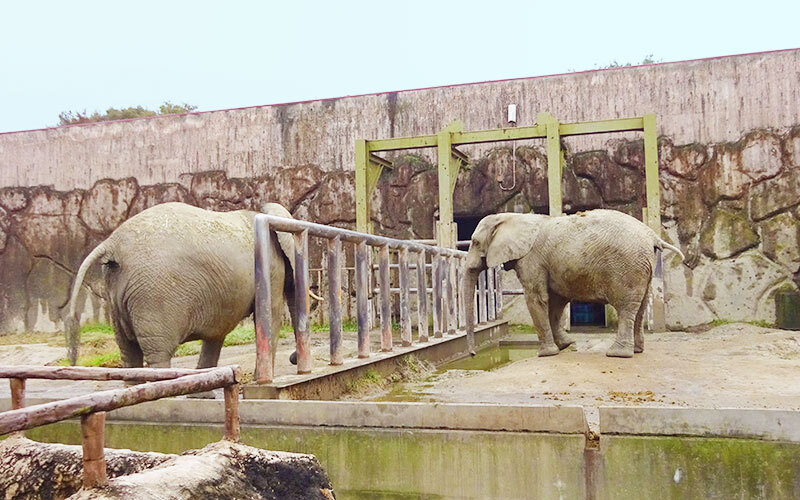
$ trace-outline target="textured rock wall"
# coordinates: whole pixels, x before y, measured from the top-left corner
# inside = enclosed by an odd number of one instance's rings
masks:
[[[777,288],[797,286],[800,263],[800,89],[800,49],[775,53],[471,85],[8,134],[0,134],[0,332],[60,329],[70,282],[83,257],[125,219],[156,203],[177,200],[216,210],[257,209],[266,201],[281,201],[297,218],[352,227],[355,217],[352,152],[354,139],[433,133],[454,118],[464,120],[466,130],[503,126],[506,103],[518,103],[520,124],[531,123],[537,111],[548,110],[563,121],[601,119],[657,113],[660,133],[660,175],[664,232],[687,253],[687,266],[667,259],[666,288],[668,323],[677,328],[720,319],[771,320],[774,316],[771,298]],[[506,210],[547,212],[546,160],[539,141],[523,141],[516,147],[473,146],[464,149],[474,163],[460,174],[455,193],[456,216],[479,215]],[[609,206],[638,216],[643,205],[643,147],[634,134],[565,139],[567,165],[562,186],[566,211]],[[429,150],[391,155],[398,167],[382,176],[373,200],[376,229],[389,236],[430,238],[437,209],[437,181]],[[84,319],[102,320],[107,315],[98,276],[89,276]]]

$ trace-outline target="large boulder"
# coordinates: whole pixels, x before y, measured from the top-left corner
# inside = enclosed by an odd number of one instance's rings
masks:
[[[761,220],[800,204],[800,168],[792,168],[783,172],[778,176],[755,185],[750,191],[749,200],[750,217],[755,221]]]
[[[759,241],[758,235],[753,229],[746,218],[740,213],[722,208],[715,208],[711,217],[703,228],[700,240],[701,247],[704,254],[717,259],[722,259],[731,257],[757,245]]]
[[[138,184],[135,178],[130,177],[118,180],[105,179],[98,181],[82,199],[80,211],[80,217],[92,231],[99,234],[106,235],[110,233],[126,220],[130,206],[138,191]]]
[[[800,272],[800,221],[787,212],[767,219],[759,225],[759,231],[762,240],[761,249],[768,258],[784,266],[792,273]]]

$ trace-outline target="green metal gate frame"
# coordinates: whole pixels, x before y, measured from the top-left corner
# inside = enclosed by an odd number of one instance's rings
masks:
[[[654,113],[638,117],[586,122],[560,123],[549,113],[543,112],[537,115],[537,124],[533,126],[495,129],[470,132],[464,132],[462,122],[454,121],[435,135],[372,140],[358,139],[355,145],[356,181],[356,219],[357,231],[372,232],[370,198],[383,168],[392,168],[392,163],[376,154],[380,152],[436,147],[438,156],[439,202],[439,218],[436,228],[438,244],[448,248],[455,248],[456,238],[453,220],[453,194],[458,173],[462,164],[468,163],[467,157],[455,148],[460,145],[544,138],[547,144],[549,209],[550,215],[562,215],[561,179],[564,160],[560,141],[561,137],[617,132],[644,131],[646,205],[642,220],[661,236],[660,211],[660,190],[658,178],[658,158],[656,120]]]

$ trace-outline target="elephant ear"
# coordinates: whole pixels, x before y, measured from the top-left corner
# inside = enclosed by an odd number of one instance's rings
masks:
[[[533,214],[503,214],[503,217],[498,217],[486,250],[486,263],[488,267],[495,267],[509,261],[521,258],[530,251],[538,234],[541,224],[547,217]]]
[[[288,259],[292,268],[293,272],[295,268],[295,264],[294,260],[295,256],[295,247],[294,238],[292,234],[284,232],[276,232],[277,238],[281,249]],[[267,203],[262,208],[260,212],[273,216],[288,218],[292,219],[293,217],[287,209],[281,205],[276,203]]]

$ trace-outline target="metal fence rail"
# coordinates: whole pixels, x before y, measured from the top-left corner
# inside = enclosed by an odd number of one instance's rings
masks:
[[[310,373],[312,369],[309,320],[309,265],[308,242],[311,236],[326,239],[328,317],[330,329],[330,365],[341,365],[344,360],[342,345],[342,292],[340,279],[344,264],[342,242],[354,245],[358,358],[370,357],[370,302],[377,299],[381,344],[381,351],[387,352],[393,349],[391,310],[393,294],[399,299],[400,334],[402,346],[412,346],[411,292],[415,292],[417,311],[417,342],[423,343],[446,334],[453,335],[464,325],[464,297],[459,285],[467,252],[396,239],[298,220],[259,214],[255,218],[255,274],[256,284],[255,315],[257,356],[254,379],[257,383],[273,382],[278,331],[272,331],[272,293],[269,281],[270,253],[268,241],[270,231],[289,232],[295,237],[294,282],[297,323],[295,332],[298,374]],[[496,268],[482,274],[484,286],[468,299],[477,301],[476,314],[479,323],[496,319],[502,306],[502,286]],[[372,253],[370,247],[377,251],[377,283],[370,283]],[[398,285],[393,289],[390,282],[390,266],[398,269]],[[485,286],[487,274],[491,286]],[[416,280],[416,287],[412,287],[411,280]],[[430,293],[431,299],[430,308],[427,300]],[[397,254],[393,265],[392,253]]]

